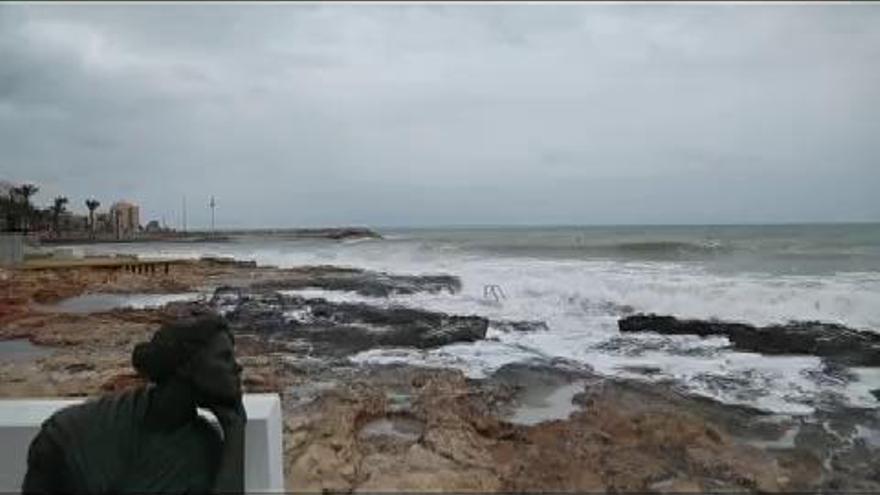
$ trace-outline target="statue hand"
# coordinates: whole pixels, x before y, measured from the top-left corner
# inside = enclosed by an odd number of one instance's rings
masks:
[[[231,427],[243,427],[247,421],[247,415],[240,397],[238,401],[232,404],[217,404],[213,405],[208,408],[215,416],[223,429],[226,430]]]

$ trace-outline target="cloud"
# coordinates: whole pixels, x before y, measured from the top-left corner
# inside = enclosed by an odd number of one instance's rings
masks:
[[[880,154],[880,35],[876,29],[880,11],[875,5],[600,4],[510,5],[450,4],[189,4],[6,4],[0,8],[0,177],[49,184],[38,199],[49,202],[48,189],[66,192],[75,207],[92,194],[108,203],[123,197],[139,202],[147,218],[178,219],[182,195],[188,197],[190,225],[208,224],[207,197],[218,197],[218,223],[228,226],[281,226],[339,224],[404,225],[482,223],[640,223],[877,220],[880,208],[873,195],[880,183],[876,159]]]

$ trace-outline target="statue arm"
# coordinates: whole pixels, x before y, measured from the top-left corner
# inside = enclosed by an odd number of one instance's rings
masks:
[[[215,408],[212,410],[217,418],[223,431],[223,445],[217,473],[214,484],[214,493],[244,493],[244,457],[246,414],[243,406],[240,401],[236,406],[232,407]]]

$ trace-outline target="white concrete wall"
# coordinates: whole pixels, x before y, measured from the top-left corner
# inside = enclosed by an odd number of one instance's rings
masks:
[[[18,265],[23,261],[24,251],[24,236],[19,234],[4,233],[0,235],[0,266]]]
[[[248,417],[245,433],[246,437],[245,454],[245,488],[248,493],[284,492],[282,433],[282,423],[280,401],[277,394],[245,394],[243,401]],[[0,401],[0,493],[19,493],[26,469],[28,446],[38,432],[43,421],[56,411],[69,405],[80,403],[83,399],[13,399]],[[201,415],[213,420],[209,413],[200,410]]]

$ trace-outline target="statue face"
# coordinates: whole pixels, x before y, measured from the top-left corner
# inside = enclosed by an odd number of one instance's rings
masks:
[[[235,359],[233,342],[227,334],[222,332],[215,335],[208,343],[192,360],[191,379],[196,391],[205,405],[213,403],[233,403],[239,399],[242,393],[241,384],[241,374],[242,368]]]

